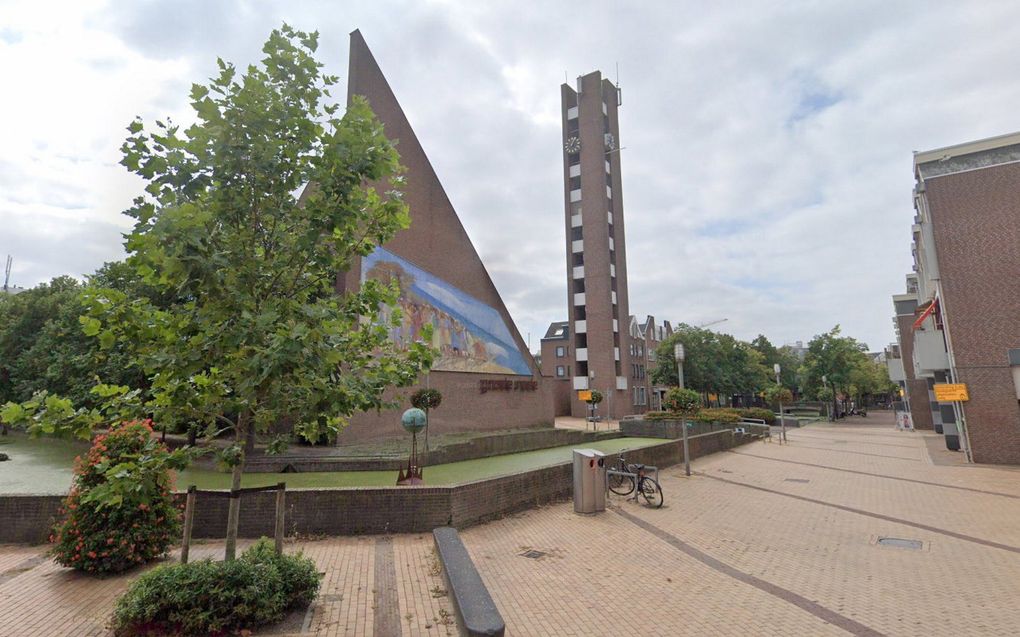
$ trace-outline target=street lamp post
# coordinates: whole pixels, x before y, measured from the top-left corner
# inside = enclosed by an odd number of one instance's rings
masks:
[[[830,421],[834,421],[832,409],[832,401],[826,400],[826,405],[827,419]],[[827,379],[827,375],[822,375],[823,388],[828,388]],[[835,396],[834,394],[833,400],[834,402]]]
[[[677,365],[678,375],[678,387],[684,389],[683,363],[685,356],[684,346],[681,342],[677,342],[674,347],[674,354]],[[687,477],[691,476],[689,459],[688,436],[686,417],[681,417],[682,427],[682,433],[685,473]]]
[[[785,420],[783,416],[783,406],[781,394],[782,393],[777,394],[779,406],[779,411],[781,426],[781,434],[780,438],[781,442],[787,442],[786,435]],[[781,393],[782,388],[780,377],[781,367],[779,363],[774,363],[774,369],[777,385]]]

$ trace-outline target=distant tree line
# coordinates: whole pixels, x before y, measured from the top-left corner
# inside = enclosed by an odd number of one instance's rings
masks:
[[[657,362],[651,373],[652,381],[660,385],[677,386],[678,374],[674,353],[675,344],[682,343],[685,351],[683,366],[685,386],[700,393],[705,404],[728,405],[734,396],[775,396],[774,364],[780,364],[780,386],[790,390],[796,399],[859,401],[862,405],[874,398],[895,391],[895,385],[890,382],[886,366],[873,360],[866,354],[867,346],[851,337],[843,336],[838,325],[831,330],[812,339],[802,360],[795,350],[788,346],[776,347],[762,334],[747,343],[732,336],[681,323],[670,336],[656,348]]]

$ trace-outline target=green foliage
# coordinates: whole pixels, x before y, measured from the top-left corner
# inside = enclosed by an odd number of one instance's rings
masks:
[[[692,419],[697,422],[706,423],[733,424],[738,423],[742,417],[736,410],[728,408],[709,408],[701,410],[692,416]]]
[[[412,406],[426,411],[437,408],[441,403],[442,399],[442,395],[439,390],[428,388],[422,388],[412,394],[410,400]]]
[[[602,392],[596,389],[592,389],[590,392],[590,398],[586,402],[590,405],[596,405],[602,402],[604,398]]]
[[[664,407],[669,411],[685,415],[692,415],[698,412],[701,407],[701,397],[698,392],[691,389],[672,387],[666,393],[663,402]]]
[[[777,348],[763,335],[759,335],[750,342],[750,346],[762,355],[762,362],[767,371],[771,372],[774,368],[774,364],[778,363],[781,369],[780,374],[781,384],[787,387],[800,387],[800,378],[798,373],[801,363],[799,358],[790,347],[784,346]],[[774,379],[774,376],[770,375],[770,379]]]
[[[742,417],[764,420],[768,424],[773,424],[778,419],[772,410],[764,408],[740,408],[733,411]]]
[[[262,62],[239,73],[233,65],[219,60],[219,74],[206,85],[194,85],[190,96],[198,121],[184,130],[170,121],[159,121],[151,128],[136,120],[129,126],[121,163],[148,183],[127,213],[136,223],[126,240],[127,262],[144,289],[169,302],[161,305],[139,289],[96,288],[88,290],[82,328],[106,347],[127,347],[149,381],[147,408],[160,422],[234,429],[239,439],[286,419],[305,440],[334,439],[353,413],[392,405],[382,397],[388,387],[410,385],[432,362],[432,350],[422,341],[403,350],[388,338],[388,325],[379,324],[379,307],[396,303],[398,290],[372,281],[339,296],[334,288],[337,275],[409,224],[407,207],[397,189],[403,184],[397,152],[364,100],[355,100],[341,118],[327,101],[337,78],[324,74],[314,56],[318,37],[285,26],[269,35]],[[308,183],[300,200],[294,193]]]
[[[884,394],[895,390],[895,385],[889,380],[887,368],[866,355],[867,346],[850,337],[840,336],[841,328],[837,325],[827,333],[819,335],[810,341],[802,370],[807,395],[823,400],[834,400],[839,395],[850,397],[865,397],[872,394]],[[824,375],[826,381],[825,385],[821,382]]]
[[[180,532],[179,513],[174,505],[171,493],[173,487],[172,470],[183,468],[190,459],[187,451],[168,452],[153,436],[150,422],[128,422],[112,428],[108,434],[97,436],[86,457],[77,459],[73,486],[64,502],[63,517],[58,523],[51,538],[55,560],[62,565],[91,573],[116,573],[158,558],[165,554]]]
[[[264,538],[243,553],[241,559],[227,562],[197,561],[186,564],[171,564],[159,566],[140,576],[117,602],[113,621],[116,635],[120,637],[153,634],[209,635],[238,633],[280,620],[288,609],[308,605],[316,596],[321,579],[313,561],[299,554],[277,556],[271,542]]]
[[[60,437],[74,437],[85,440],[89,440],[95,427],[108,422],[120,422],[144,414],[140,397],[141,390],[131,390],[125,386],[97,384],[90,391],[99,406],[90,408],[83,407],[75,408],[70,398],[50,394],[44,390],[35,393],[32,398],[21,403],[8,402],[0,408],[0,423],[25,430],[33,437],[45,434]]]
[[[771,404],[783,403],[788,407],[793,400],[792,392],[787,388],[777,385],[772,385],[764,390],[766,400]]]
[[[241,559],[256,563],[269,563],[274,565],[280,573],[282,580],[284,603],[287,609],[307,606],[315,599],[321,579],[314,561],[300,553],[277,555],[273,541],[263,537],[244,552]]]
[[[652,372],[652,382],[665,385],[678,385],[678,378],[674,356],[674,347],[677,342],[683,342],[685,350],[685,359],[683,363],[685,387],[704,393],[714,393],[722,395],[741,393],[755,393],[767,384],[771,371],[765,367],[762,355],[749,344],[726,334],[721,334],[681,323],[672,336],[663,341],[656,349],[657,363]]]

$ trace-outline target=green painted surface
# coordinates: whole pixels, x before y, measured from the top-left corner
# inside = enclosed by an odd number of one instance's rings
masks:
[[[12,435],[0,441],[0,451],[9,454],[13,460],[0,463],[0,493],[64,493],[70,487],[74,457],[86,451],[87,445],[46,438],[30,439],[20,435]],[[572,448],[594,448],[608,454],[624,449],[648,446],[665,442],[661,439],[639,438],[618,438],[574,446],[565,446],[425,467],[424,476],[427,485],[448,485],[519,472],[570,461]],[[395,484],[397,473],[393,471],[358,471],[354,472],[318,472],[282,474],[270,473],[245,474],[241,486],[263,486],[285,481],[290,488],[322,488],[364,486],[391,486]],[[187,470],[178,475],[177,486],[182,490],[191,484],[207,489],[227,489],[231,480],[229,474],[203,470]]]

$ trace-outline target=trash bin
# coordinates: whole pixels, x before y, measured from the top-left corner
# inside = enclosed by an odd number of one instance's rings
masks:
[[[574,449],[573,454],[573,482],[574,510],[578,513],[593,513],[605,510],[606,472],[604,454],[594,449]]]

